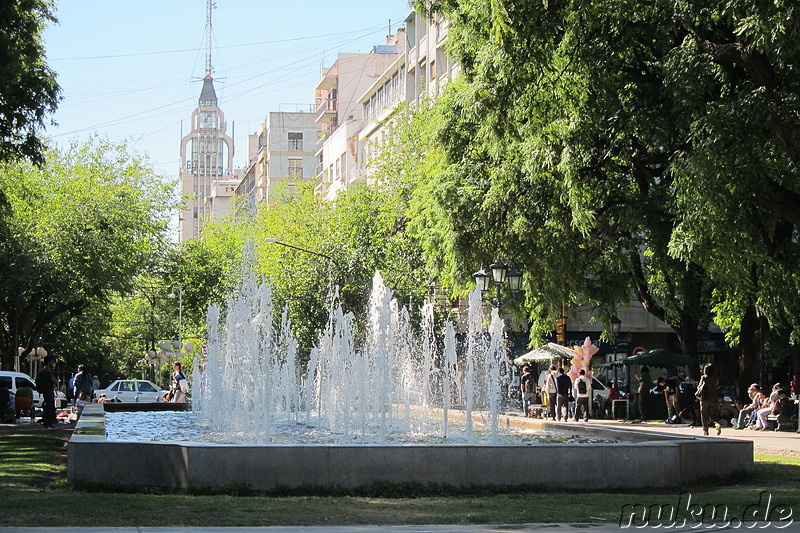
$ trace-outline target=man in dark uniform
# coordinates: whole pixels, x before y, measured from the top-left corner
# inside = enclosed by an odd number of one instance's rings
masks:
[[[57,385],[57,381],[52,371],[54,364],[56,358],[52,355],[46,355],[43,361],[44,365],[37,375],[36,384],[38,392],[42,395],[43,403],[43,424],[46,429],[55,429],[57,423],[55,408],[55,388]]]

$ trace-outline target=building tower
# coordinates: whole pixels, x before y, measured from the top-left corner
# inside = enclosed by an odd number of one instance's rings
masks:
[[[214,213],[213,198],[218,185],[222,182],[232,183],[234,147],[232,138],[226,134],[226,125],[223,112],[219,107],[212,76],[213,70],[211,58],[212,40],[212,11],[217,7],[212,0],[207,0],[206,13],[206,41],[205,74],[197,108],[191,113],[191,131],[181,139],[181,167],[180,171],[181,193],[186,208],[181,211],[180,221],[179,240],[183,242],[197,236],[203,225]]]

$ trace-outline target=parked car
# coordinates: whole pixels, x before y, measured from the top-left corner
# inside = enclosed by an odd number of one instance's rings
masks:
[[[42,408],[42,396],[37,392],[34,380],[28,375],[22,372],[6,371],[0,371],[0,380],[6,383],[8,389],[16,395],[19,387],[30,387],[33,391],[33,402],[36,407]],[[63,392],[57,391],[56,396],[56,408],[67,406],[67,398]]]
[[[105,389],[94,390],[94,398],[96,402],[103,394],[111,401],[117,401],[125,403],[158,403],[164,401],[164,395],[169,392],[161,389],[150,380],[116,380]]]

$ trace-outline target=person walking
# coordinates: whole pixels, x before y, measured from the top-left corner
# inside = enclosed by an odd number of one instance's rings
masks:
[[[56,358],[52,355],[46,355],[43,361],[44,365],[37,375],[36,382],[37,391],[42,395],[43,405],[43,426],[48,429],[55,429],[57,422],[55,408],[55,388],[58,383],[52,371]]]
[[[536,383],[535,378],[532,374],[529,366],[525,365],[523,368],[523,374],[520,381],[520,390],[522,395],[524,416],[527,417],[533,416],[530,407],[535,402],[536,388]]]
[[[576,399],[576,405],[574,417],[575,422],[582,417],[585,423],[588,421],[589,405],[592,393],[591,380],[587,377],[584,369],[581,369],[578,376],[575,381],[574,390],[574,396]]]
[[[721,428],[718,418],[718,392],[719,380],[715,368],[712,364],[708,364],[704,367],[702,376],[696,392],[696,397],[700,399],[700,413],[703,430],[703,434],[707,436],[710,425],[713,423],[716,428],[716,435],[721,435]]]
[[[556,407],[557,391],[558,391],[556,379],[556,366],[552,365],[550,368],[550,372],[546,375],[543,386],[544,392],[547,396],[548,402],[548,416],[552,419],[556,419]]]
[[[564,411],[564,418],[566,421],[569,417],[569,399],[572,386],[572,381],[569,376],[564,373],[563,367],[559,367],[557,372],[556,383],[557,387],[556,410],[556,420],[561,421],[562,407]]]

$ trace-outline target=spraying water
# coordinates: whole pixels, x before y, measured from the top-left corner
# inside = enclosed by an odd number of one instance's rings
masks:
[[[215,431],[238,435],[243,442],[268,443],[296,432],[311,434],[311,442],[376,443],[396,442],[399,434],[430,434],[440,441],[449,441],[454,435],[454,411],[464,421],[463,438],[467,443],[476,440],[473,413],[488,418],[484,432],[493,442],[497,437],[501,394],[507,363],[502,320],[494,309],[488,333],[483,331],[481,297],[477,289],[470,294],[468,326],[461,352],[454,324],[446,320],[441,336],[434,331],[434,307],[427,303],[422,309],[419,333],[411,323],[409,310],[399,304],[378,273],[374,275],[364,341],[356,342],[353,313],[345,312],[333,296],[328,319],[317,346],[310,352],[305,373],[298,366],[298,349],[286,311],[276,321],[270,286],[246,279],[237,298],[228,299],[224,318],[216,305],[208,313],[208,356],[202,391],[195,403],[204,421]]]

